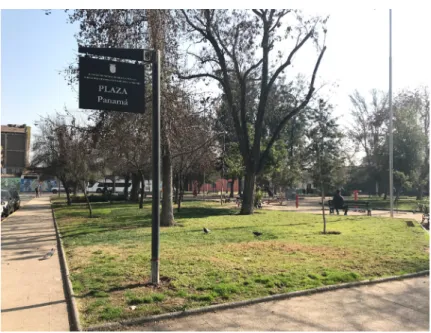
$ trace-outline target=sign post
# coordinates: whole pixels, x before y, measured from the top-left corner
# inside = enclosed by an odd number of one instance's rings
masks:
[[[79,107],[85,109],[139,113],[145,113],[145,65],[92,58],[88,57],[80,57],[79,66]],[[152,197],[152,242],[151,265],[151,282],[155,285],[159,284],[160,201],[160,194],[158,185],[160,181],[160,51],[136,49],[80,47],[80,45],[77,52],[106,57],[132,60],[152,64],[153,121],[152,130],[152,162],[153,166]]]
[[[152,218],[152,242],[151,275],[152,283],[157,285],[159,282],[159,265],[160,221],[160,193],[159,189],[160,177],[160,51],[156,50],[154,56],[154,60],[152,66],[153,96],[153,108],[152,149],[153,153],[152,160],[153,163],[152,168]]]

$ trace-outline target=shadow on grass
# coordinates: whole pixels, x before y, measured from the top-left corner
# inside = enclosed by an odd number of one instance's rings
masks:
[[[202,218],[216,216],[236,215],[241,216],[239,209],[235,207],[222,207],[218,208],[212,207],[202,207],[192,206],[188,207],[182,207],[180,212],[174,211],[175,218],[183,219],[196,218]],[[254,211],[254,215],[264,214],[266,212],[258,211]]]
[[[140,228],[147,228],[151,227],[151,219],[132,221],[128,220],[126,223],[124,222],[125,218],[121,219],[117,219],[113,221],[109,221],[91,222],[83,224],[77,228],[75,227],[69,228],[66,226],[62,228],[62,238],[73,238],[97,233],[117,231],[124,230],[130,230]]]
[[[211,216],[237,215],[239,215],[238,210],[234,209],[226,208],[199,207],[195,207],[191,206],[192,207],[182,207],[180,212],[174,212],[175,218],[183,219],[198,218],[203,218]]]

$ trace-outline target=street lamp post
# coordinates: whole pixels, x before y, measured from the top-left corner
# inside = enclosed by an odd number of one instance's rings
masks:
[[[390,216],[393,217],[393,203],[394,205],[393,196],[393,119],[392,96],[392,11],[393,10],[389,9],[389,111],[390,115],[389,128],[389,176],[390,210]]]

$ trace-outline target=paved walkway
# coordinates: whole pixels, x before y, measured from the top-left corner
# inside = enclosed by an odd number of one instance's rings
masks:
[[[63,287],[54,226],[50,207],[49,196],[30,200],[19,210],[1,222],[1,255],[2,259],[1,286],[1,331],[69,331],[69,325],[66,302]],[[57,250],[52,258],[45,260],[39,260],[53,247]]]
[[[269,204],[264,203],[263,209],[273,210],[290,211],[294,211],[302,213],[322,214],[322,209],[314,203],[310,203],[302,204],[296,209],[295,202],[289,201],[287,206],[285,202],[281,205],[277,204]],[[404,211],[394,211],[394,218],[411,219],[420,222],[422,221],[422,213],[415,213]],[[390,217],[390,211],[382,210],[372,210],[372,216],[386,217]],[[353,207],[348,212],[348,216],[366,216],[366,213],[362,212],[355,212]],[[325,206],[325,213],[329,216],[329,209]],[[344,215],[340,211],[340,216]]]
[[[343,289],[278,301],[274,301],[237,308],[169,320],[122,328],[121,330],[140,331],[429,331],[429,277],[421,277],[347,289]]]

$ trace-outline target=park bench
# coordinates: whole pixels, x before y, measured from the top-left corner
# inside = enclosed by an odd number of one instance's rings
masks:
[[[371,216],[371,206],[370,202],[366,201],[349,201],[345,200],[344,203],[345,206],[347,206],[347,209],[356,208],[362,208],[362,209],[365,213],[366,211],[368,216]],[[329,208],[330,212],[330,214],[334,214],[335,210],[334,203],[333,205],[333,200],[328,200],[327,204]]]
[[[280,204],[281,206],[284,200],[285,199],[281,196],[276,196],[278,197],[271,197],[266,200],[264,201],[266,201],[268,205],[274,202],[276,202]]]

